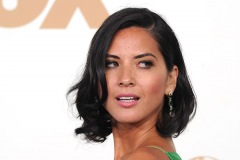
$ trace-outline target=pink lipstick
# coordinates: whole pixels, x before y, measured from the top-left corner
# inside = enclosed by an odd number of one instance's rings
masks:
[[[136,105],[138,102],[140,98],[139,96],[132,94],[121,94],[116,97],[116,98],[118,105],[124,108],[130,108]]]

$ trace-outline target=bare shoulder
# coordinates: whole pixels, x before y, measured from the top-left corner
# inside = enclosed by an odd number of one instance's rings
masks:
[[[169,159],[166,154],[158,150],[150,149],[152,148],[144,147],[146,148],[142,148],[135,151],[125,156],[120,158],[120,160],[137,160],[135,159],[140,160],[169,160]]]

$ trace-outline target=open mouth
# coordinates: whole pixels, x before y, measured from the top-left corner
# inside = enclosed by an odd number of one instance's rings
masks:
[[[117,104],[122,107],[125,108],[131,108],[135,106],[139,103],[140,97],[134,94],[119,94],[119,95],[115,97],[117,101]]]
[[[127,102],[131,102],[136,101],[140,99],[139,97],[120,97],[116,98],[118,101]]]

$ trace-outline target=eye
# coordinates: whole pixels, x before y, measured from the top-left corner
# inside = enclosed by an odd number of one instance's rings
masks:
[[[138,63],[137,66],[141,68],[149,68],[153,66],[153,63],[150,61],[142,61]]]
[[[115,67],[119,66],[117,62],[113,61],[106,61],[105,67],[108,68],[115,68]]]

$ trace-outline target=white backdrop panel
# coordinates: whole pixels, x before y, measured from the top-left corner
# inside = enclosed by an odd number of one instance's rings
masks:
[[[55,1],[49,0],[47,5],[39,16],[31,22],[23,26],[12,28],[0,27],[0,105],[1,109],[0,116],[0,160],[15,160],[19,159],[32,160],[64,160],[69,159],[74,160],[113,159],[113,145],[111,135],[105,144],[89,144],[76,138],[72,132],[81,123],[71,115],[65,96],[67,90],[82,71],[90,41],[97,29],[90,29],[81,12],[77,10],[66,28],[62,29],[41,29],[40,27]],[[146,7],[162,15],[174,30],[180,41],[189,74],[196,92],[198,100],[198,108],[196,117],[181,136],[175,140],[176,146],[179,153],[185,160],[202,155],[207,155],[215,157],[221,160],[238,159],[237,154],[239,150],[240,138],[239,120],[240,109],[238,101],[239,97],[240,81],[239,71],[240,37],[240,8],[236,0],[204,0],[200,1],[192,0],[184,0],[180,1],[174,0],[167,1],[159,0],[123,0],[119,1],[107,0],[101,0],[110,14],[124,7]],[[5,7],[9,9],[16,7],[16,0],[3,0]]]

